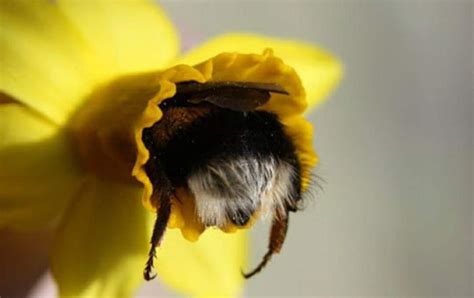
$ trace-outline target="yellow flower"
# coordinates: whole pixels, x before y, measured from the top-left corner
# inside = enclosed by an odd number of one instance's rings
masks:
[[[52,271],[62,296],[113,297],[129,296],[140,285],[155,213],[147,208],[152,187],[142,168],[149,155],[141,140],[141,131],[160,119],[161,112],[156,104],[174,95],[175,83],[183,81],[251,81],[280,83],[292,96],[274,95],[263,108],[280,115],[296,145],[299,158],[307,175],[317,159],[311,147],[311,126],[301,116],[308,103],[314,107],[327,95],[341,77],[341,66],[331,55],[311,45],[247,34],[233,34],[218,37],[179,57],[179,42],[174,28],[162,11],[151,2],[138,0],[120,1],[67,1],[33,1],[1,0],[0,5],[0,226],[22,229],[53,228],[57,231],[51,256]],[[184,239],[178,229],[169,229],[158,252],[157,268],[161,280],[183,293],[195,296],[236,296],[242,287],[240,269],[246,260],[247,238],[244,232],[224,233],[217,230],[206,231],[196,243]],[[179,228],[187,239],[196,240],[204,228],[195,222],[192,207],[174,206],[170,226]]]

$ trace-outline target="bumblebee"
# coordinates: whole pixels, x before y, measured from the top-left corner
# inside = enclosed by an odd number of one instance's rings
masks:
[[[301,168],[294,144],[285,132],[284,127],[275,114],[257,109],[270,99],[271,93],[289,94],[277,84],[242,82],[215,82],[199,83],[190,81],[177,83],[175,95],[158,104],[163,113],[162,119],[149,128],[144,129],[142,139],[151,156],[145,165],[145,170],[153,186],[152,202],[157,207],[157,218],[154,226],[148,260],[144,272],[144,279],[149,280],[154,279],[153,268],[156,247],[160,244],[170,218],[172,197],[177,197],[176,189],[184,189],[195,198],[195,214],[204,226],[223,228],[228,225],[246,226],[253,216],[273,216],[268,251],[258,266],[243,277],[248,278],[261,271],[273,254],[281,250],[288,227],[289,212],[296,212],[302,197]]]

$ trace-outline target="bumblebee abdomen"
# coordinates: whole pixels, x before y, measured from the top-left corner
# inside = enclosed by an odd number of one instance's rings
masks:
[[[298,199],[300,193],[299,166],[293,145],[286,136],[282,126],[275,115],[264,111],[241,112],[218,108],[201,114],[188,123],[174,130],[155,154],[161,159],[167,175],[175,187],[185,187],[193,194],[196,202],[196,213],[204,225],[224,227],[228,224],[245,225],[256,210],[262,210],[266,213],[271,212],[276,208],[284,208]],[[165,122],[160,125],[170,125]]]

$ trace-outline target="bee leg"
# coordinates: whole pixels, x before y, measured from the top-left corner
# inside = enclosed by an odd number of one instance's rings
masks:
[[[282,247],[287,233],[289,222],[289,217],[288,210],[280,211],[281,212],[276,211],[273,218],[268,249],[267,253],[264,256],[261,261],[256,268],[251,271],[247,273],[242,273],[244,278],[248,279],[262,270],[269,261],[274,253],[279,253]]]
[[[158,176],[160,183],[159,190],[155,185],[152,199],[156,201],[158,206],[157,217],[155,222],[153,231],[150,243],[151,245],[148,255],[148,259],[144,271],[144,279],[149,281],[155,278],[156,274],[153,269],[154,265],[153,263],[156,256],[156,247],[158,247],[166,229],[170,217],[171,209],[171,203],[172,189],[173,189],[169,180],[164,173],[160,171]]]

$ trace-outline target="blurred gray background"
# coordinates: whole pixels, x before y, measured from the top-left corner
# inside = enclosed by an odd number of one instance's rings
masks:
[[[473,24],[471,1],[210,1],[161,1],[162,5],[183,34],[184,47],[189,48],[214,35],[234,31],[247,31],[317,43],[338,55],[345,65],[345,77],[340,86],[324,105],[308,115],[316,127],[315,146],[322,159],[317,172],[326,181],[317,199],[303,212],[293,216],[287,241],[282,253],[275,257],[263,273],[250,280],[245,292],[246,296],[472,296],[473,244],[472,198],[473,140],[472,112]],[[259,260],[267,245],[267,227],[261,225],[253,233],[253,265]],[[153,293],[144,288],[141,294]]]

